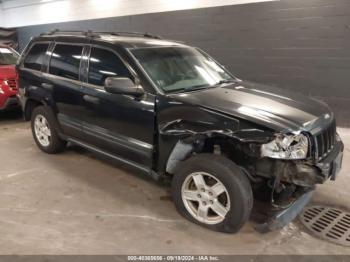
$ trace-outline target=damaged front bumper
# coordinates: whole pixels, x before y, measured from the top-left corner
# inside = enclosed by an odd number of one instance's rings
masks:
[[[324,182],[328,179],[335,180],[341,168],[343,155],[344,145],[342,141],[338,139],[332,151],[321,161],[314,165],[300,164],[296,164],[292,166],[279,166],[284,168],[280,170],[281,180],[289,180],[296,185],[305,186],[306,191],[301,195],[290,205],[287,208],[275,210],[270,212],[265,222],[258,224],[255,228],[260,232],[267,232],[271,230],[281,229],[295,218],[309,202],[314,192],[315,184]]]
[[[279,160],[264,159],[257,163],[256,169],[258,175],[268,178],[273,177],[278,178],[280,181],[299,186],[308,188],[323,183],[328,179],[335,180],[335,179],[341,168],[343,155],[344,146],[341,140],[339,138],[335,144],[332,151],[323,159],[317,163],[310,160],[305,161],[303,160],[298,161],[284,160],[285,161]]]
[[[316,164],[317,167],[320,171],[325,180],[329,178],[332,180],[335,180],[337,176],[340,171],[342,164],[344,145],[342,141],[341,141],[339,137],[338,140],[334,147],[334,148],[327,157],[320,162]]]
[[[314,190],[310,190],[302,195],[287,208],[285,209],[273,212],[268,219],[263,223],[255,225],[255,229],[261,233],[265,233],[274,230],[280,229],[282,228],[291,222],[291,221],[295,219],[296,217],[310,201],[314,192]]]
[[[302,186],[312,186],[316,184],[320,184],[324,183],[327,179],[335,180],[337,176],[340,171],[342,164],[344,145],[339,136],[332,150],[324,159],[314,164],[309,164],[299,163],[295,165],[296,169],[294,174],[284,174],[285,176],[288,175],[294,184]]]

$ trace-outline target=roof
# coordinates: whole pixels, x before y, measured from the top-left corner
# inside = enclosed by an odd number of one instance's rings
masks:
[[[161,37],[145,33],[127,32],[104,32],[82,31],[63,31],[55,30],[48,33],[41,34],[40,38],[48,39],[46,38],[58,40],[61,39],[67,40],[67,38],[74,38],[75,40],[88,38],[89,39],[94,39],[92,40],[106,42],[120,45],[126,48],[143,47],[149,47],[172,46],[186,46],[185,44],[176,41],[163,39]]]

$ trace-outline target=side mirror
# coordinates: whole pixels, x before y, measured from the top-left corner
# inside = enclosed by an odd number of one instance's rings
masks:
[[[104,86],[106,91],[113,94],[120,94],[136,96],[140,96],[144,94],[144,91],[142,87],[138,85],[135,85],[133,81],[129,78],[125,77],[110,77],[106,78]]]

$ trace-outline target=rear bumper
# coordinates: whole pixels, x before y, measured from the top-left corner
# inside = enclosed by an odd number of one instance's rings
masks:
[[[18,97],[19,103],[21,107],[23,112],[25,112],[25,107],[27,99],[26,100],[25,92],[23,88],[19,88],[18,91]]]

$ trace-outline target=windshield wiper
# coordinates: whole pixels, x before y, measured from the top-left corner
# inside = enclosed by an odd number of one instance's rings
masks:
[[[231,83],[238,81],[234,79],[227,79],[225,80],[221,80],[214,84],[213,85],[203,84],[191,86],[172,91],[172,93],[177,93],[181,92],[194,91],[204,89],[214,88],[222,84]]]
[[[215,84],[215,85],[219,85],[224,84],[233,83],[237,81],[234,79],[223,79],[225,80],[221,80],[216,83]]]
[[[196,85],[184,88],[185,91],[190,91],[203,89],[213,87],[207,84],[199,84],[201,85]]]
[[[225,80],[221,80],[216,83],[212,85],[205,84],[197,85],[192,86],[185,88],[185,91],[190,91],[202,89],[209,88],[213,88],[219,85],[224,84],[236,82],[236,80],[234,79],[223,79]]]
[[[168,91],[170,93],[177,93],[193,91],[198,90],[204,89],[212,87],[214,87],[206,84],[204,84],[206,85],[202,84],[200,85],[196,85],[187,87],[174,90]]]

